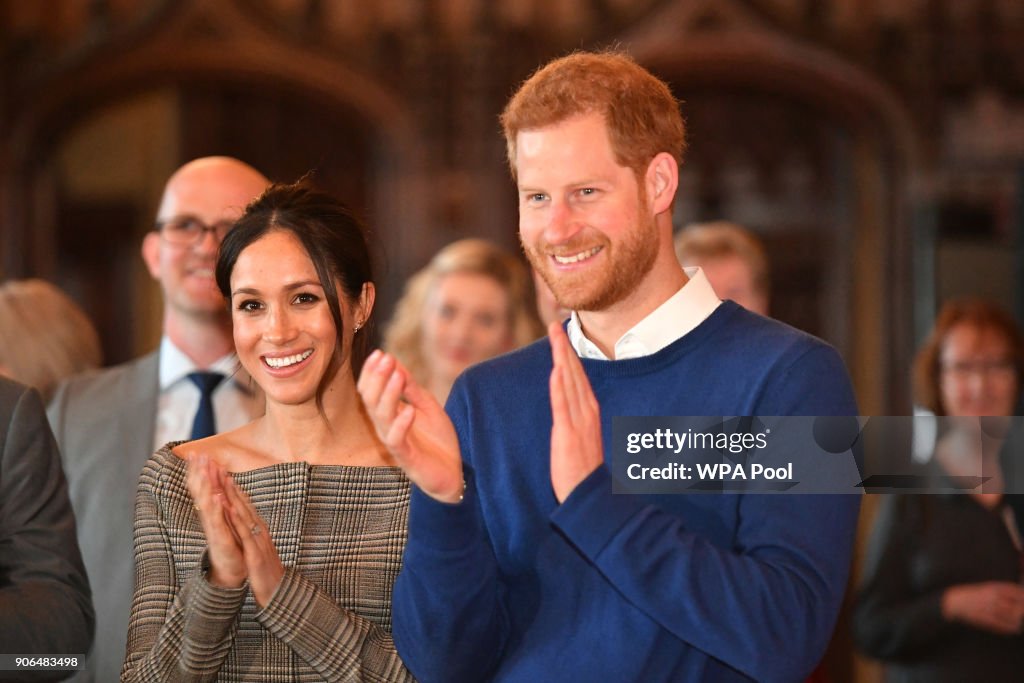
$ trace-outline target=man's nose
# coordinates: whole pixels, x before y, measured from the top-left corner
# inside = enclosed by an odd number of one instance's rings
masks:
[[[555,200],[551,204],[548,215],[548,222],[545,228],[545,238],[549,243],[557,244],[567,241],[578,232],[580,225],[579,218],[567,202]]]

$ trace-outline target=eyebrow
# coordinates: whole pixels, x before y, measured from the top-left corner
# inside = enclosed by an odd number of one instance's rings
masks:
[[[561,185],[561,188],[574,188],[591,187],[608,182],[595,177],[589,177]],[[530,185],[518,185],[517,190],[521,193],[549,193],[547,190]]]
[[[314,286],[322,288],[322,284],[317,280],[304,280],[284,285],[283,289],[288,291],[300,288],[306,286]],[[232,297],[241,294],[257,295],[260,294],[260,290],[250,287],[243,287],[232,291]]]

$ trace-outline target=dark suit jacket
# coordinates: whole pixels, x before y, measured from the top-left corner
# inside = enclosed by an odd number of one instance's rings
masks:
[[[86,654],[92,641],[94,624],[89,587],[75,535],[75,522],[56,444],[48,425],[41,399],[36,391],[0,377],[0,652],[7,654]],[[0,670],[0,681],[31,680],[56,680],[66,677],[66,673],[50,673],[31,676]]]
[[[134,579],[133,556],[133,518],[135,497],[141,470],[152,454],[159,387],[159,355],[155,352],[120,366],[74,378],[60,386],[49,406],[49,418],[62,452],[72,503],[78,523],[78,536],[96,604],[96,642],[86,671],[72,680],[106,682],[119,680],[125,650]]]

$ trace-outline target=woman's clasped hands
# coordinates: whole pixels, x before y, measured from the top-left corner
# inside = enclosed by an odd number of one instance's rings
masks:
[[[260,608],[265,607],[276,590],[284,573],[284,568],[265,523],[247,496],[221,466],[206,455],[201,454],[191,458],[188,467],[187,483],[207,540],[210,566],[208,580],[214,585],[226,588],[240,588],[247,579],[254,597]]]

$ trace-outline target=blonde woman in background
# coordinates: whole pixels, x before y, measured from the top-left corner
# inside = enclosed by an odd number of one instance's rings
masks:
[[[420,385],[426,387],[443,404],[456,378],[467,367],[536,340],[543,332],[536,310],[528,270],[514,255],[485,240],[465,239],[450,244],[436,254],[429,264],[410,279],[385,334],[385,348],[399,359]]]
[[[92,323],[83,311],[57,287],[41,279],[10,280],[0,285],[0,374],[37,389],[45,401],[49,400],[59,382],[78,373],[99,367],[102,363],[102,353],[98,335]]]

